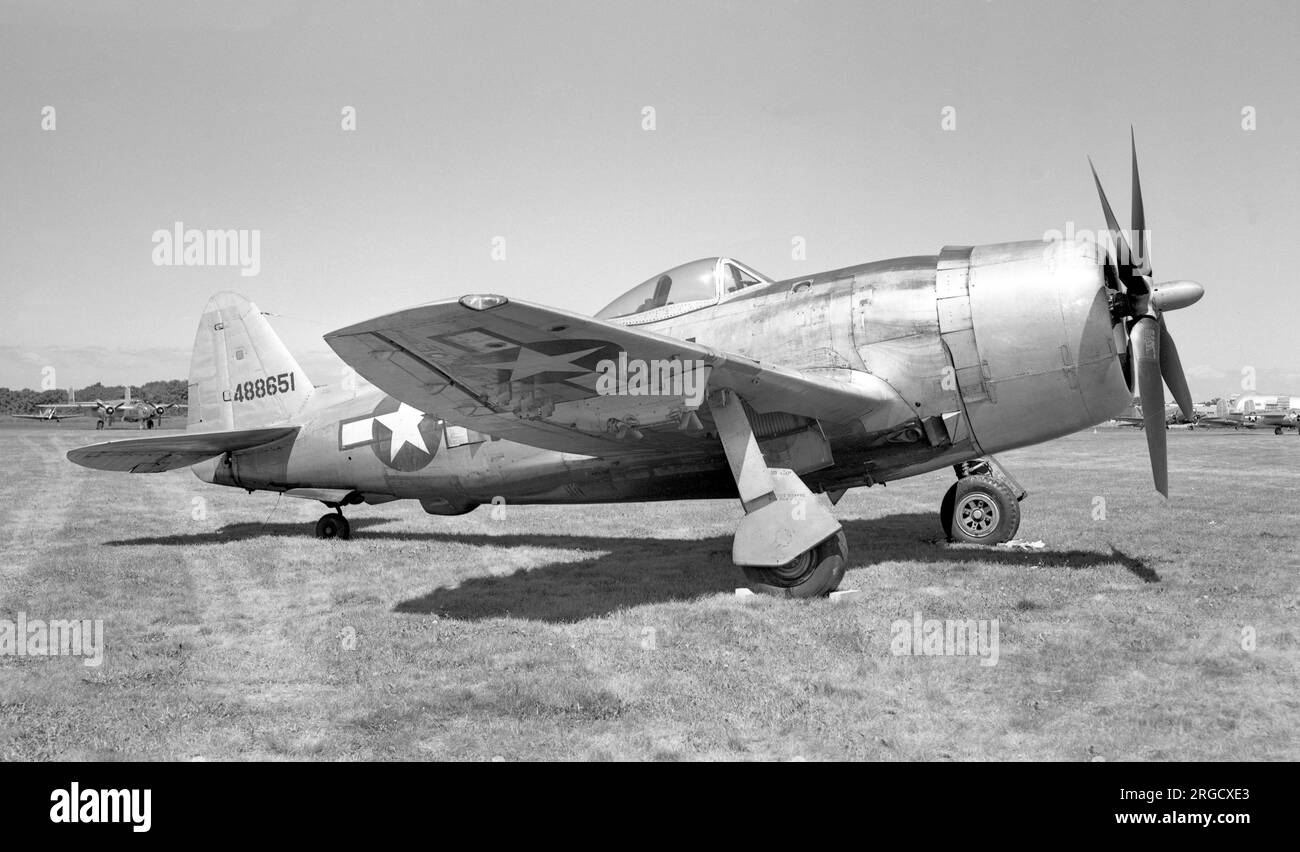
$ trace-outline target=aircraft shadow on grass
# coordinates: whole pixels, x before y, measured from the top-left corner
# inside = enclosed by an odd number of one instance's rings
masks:
[[[413,532],[373,529],[394,521],[388,517],[350,518],[353,531],[364,531],[364,539],[437,542],[503,548],[531,547],[591,551],[590,555],[564,559],[509,574],[473,577],[451,588],[440,587],[394,606],[396,612],[433,615],[462,620],[514,617],[551,622],[571,622],[604,615],[623,607],[682,600],[731,591],[744,583],[741,573],[730,561],[731,537],[723,535],[704,539],[649,539],[642,537],[606,537],[576,533],[483,535],[479,533]],[[1118,564],[1146,583],[1160,582],[1158,574],[1141,560],[1112,547],[1109,553],[1098,551],[1030,551],[950,545],[943,541],[933,513],[903,513],[872,520],[843,521],[850,552],[850,570],[896,561],[963,563],[1020,566],[1029,571],[1045,567],[1064,567],[1076,570]],[[108,546],[187,545],[220,543],[269,537],[304,537],[310,534],[303,523],[230,523],[216,531],[110,541]]]
[[[104,542],[104,546],[118,547],[135,546],[184,546],[208,544],[220,544],[262,538],[294,537],[311,539],[312,524],[304,522],[276,522],[272,523],[250,522],[236,522],[213,530],[195,533],[180,533],[156,536],[145,536]],[[351,517],[347,520],[353,532],[394,522],[392,518],[372,517],[359,518]],[[426,534],[407,534],[382,531],[377,533],[367,533],[367,537],[400,539],[423,538]],[[429,538],[439,538],[435,535],[428,534]]]

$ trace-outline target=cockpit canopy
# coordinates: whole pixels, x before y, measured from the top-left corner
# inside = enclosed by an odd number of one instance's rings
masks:
[[[630,317],[635,316],[638,321],[651,321],[675,316],[714,304],[731,294],[754,285],[772,283],[770,279],[730,258],[712,257],[686,263],[651,278],[629,291],[608,305],[594,316],[603,319]]]

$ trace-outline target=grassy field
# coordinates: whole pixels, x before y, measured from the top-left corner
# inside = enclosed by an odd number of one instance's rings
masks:
[[[78,657],[0,657],[0,759],[666,759],[1076,760],[1299,759],[1294,733],[1300,726],[1300,441],[1292,433],[1170,432],[1172,500],[1154,494],[1140,432],[1107,428],[1006,455],[1001,460],[1029,491],[1019,538],[1045,542],[1040,552],[949,546],[940,539],[936,511],[950,472],[849,493],[834,511],[844,524],[852,553],[844,587],[862,590],[846,600],[802,602],[733,595],[742,578],[729,561],[730,535],[740,509],[732,502],[509,508],[497,519],[485,508],[457,519],[426,516],[415,503],[353,508],[351,542],[318,542],[309,535],[320,505],[206,486],[186,471],[144,477],[98,473],[73,466],[62,453],[97,436],[40,424],[0,430],[0,618],[103,618],[106,644],[102,667],[86,668]],[[994,667],[963,656],[894,656],[890,625],[919,611],[927,618],[999,619],[1001,655]]]

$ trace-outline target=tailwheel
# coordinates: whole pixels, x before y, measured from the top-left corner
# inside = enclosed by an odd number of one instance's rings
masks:
[[[789,563],[776,567],[741,566],[752,590],[758,593],[794,598],[814,598],[828,595],[838,587],[844,576],[847,566],[847,540],[842,530],[813,548],[802,553]]]
[[[350,538],[350,525],[346,518],[340,513],[325,514],[318,520],[315,530],[315,537],[322,539],[340,539],[345,540]]]
[[[941,504],[940,519],[949,541],[992,545],[1011,540],[1018,530],[1020,519],[1019,501],[1011,487],[1000,479],[985,475],[972,475],[959,480],[950,487]]]
[[[1274,434],[1277,435],[1282,435],[1283,431],[1282,427],[1278,426],[1279,427],[1275,427]]]

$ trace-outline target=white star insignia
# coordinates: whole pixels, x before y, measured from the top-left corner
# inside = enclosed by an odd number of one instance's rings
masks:
[[[512,370],[510,381],[514,381],[545,373],[581,373],[590,372],[585,368],[576,366],[572,362],[600,350],[601,346],[561,355],[547,355],[521,346],[513,361],[485,363],[481,366],[508,368]]]
[[[397,410],[374,418],[391,431],[390,454],[390,461],[394,460],[401,448],[408,444],[417,448],[427,454],[430,452],[419,429],[419,425],[425,417],[424,413],[402,402]]]

